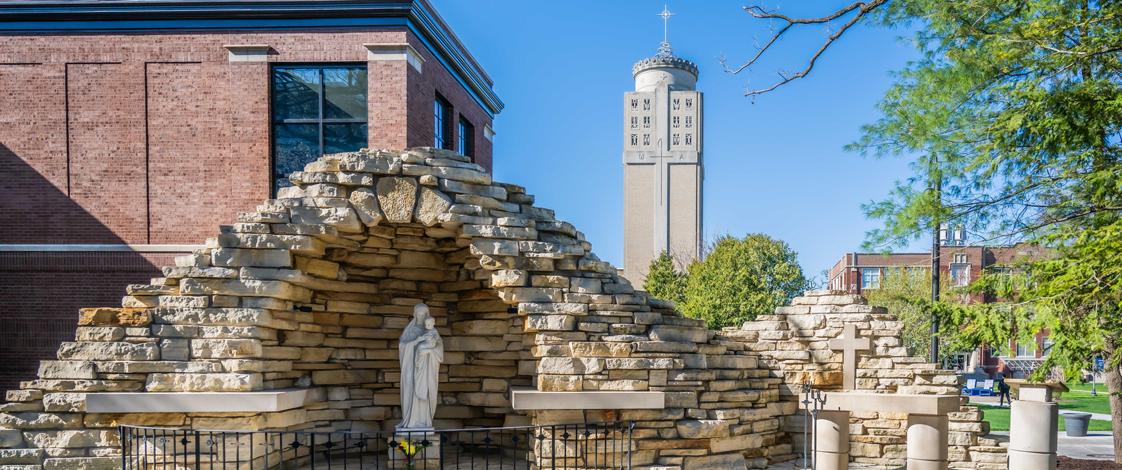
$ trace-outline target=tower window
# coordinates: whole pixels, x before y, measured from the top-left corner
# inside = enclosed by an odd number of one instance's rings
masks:
[[[643,119],[643,127],[645,128],[649,128],[650,126],[650,117],[648,116],[644,116]]]
[[[693,100],[688,98],[685,101],[685,105],[687,109],[692,108]]]
[[[271,105],[273,190],[290,185],[288,175],[325,154],[355,151],[367,146],[368,138],[367,94],[367,67],[363,65],[277,66],[271,70]]]
[[[631,99],[631,107],[633,110],[638,108],[638,99]]]
[[[672,124],[674,128],[678,128],[680,124],[679,119],[681,119],[677,116],[674,116],[672,119]]]
[[[672,135],[672,144],[676,146],[677,145],[679,145],[680,141],[680,135],[676,133]]]
[[[676,98],[672,100],[672,106],[673,110],[679,110],[680,108],[680,99]]]
[[[631,145],[637,145],[638,143],[638,135],[636,134],[631,134],[630,137],[630,141]]]
[[[688,133],[685,136],[685,144],[688,145],[692,145],[692,134]]]
[[[634,129],[639,127],[638,126],[638,117],[633,115],[630,119],[630,127]]]
[[[643,134],[643,145],[650,145],[650,135],[648,134]]]
[[[692,116],[685,116],[685,127],[690,128],[692,127]]]
[[[650,110],[650,99],[644,99],[643,102],[643,110]]]

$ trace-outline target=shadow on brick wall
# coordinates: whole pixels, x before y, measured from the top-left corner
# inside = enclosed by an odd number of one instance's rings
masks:
[[[16,389],[19,381],[34,379],[39,360],[55,359],[55,351],[61,342],[73,340],[78,308],[94,306],[119,306],[127,284],[144,282],[160,273],[157,266],[169,263],[173,255],[146,255],[132,251],[17,251],[7,248],[0,252],[0,318],[0,390]],[[64,176],[61,189],[29,165],[7,146],[0,144],[0,218],[5,227],[0,232],[0,244],[126,244],[112,230],[67,196]]]

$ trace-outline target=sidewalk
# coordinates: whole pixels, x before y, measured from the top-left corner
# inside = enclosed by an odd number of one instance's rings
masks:
[[[1058,435],[1058,455],[1077,459],[1098,460],[1113,460],[1114,456],[1113,447],[1113,437],[1111,432],[1089,432],[1086,437],[1069,437],[1061,431]],[[1001,436],[1000,440],[1008,442],[1008,432],[991,432],[989,436]]]

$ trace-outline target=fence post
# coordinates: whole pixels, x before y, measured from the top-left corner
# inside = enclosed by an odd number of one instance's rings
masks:
[[[197,429],[194,431],[195,463],[195,469],[197,470],[201,469],[201,463],[200,440],[200,433]]]

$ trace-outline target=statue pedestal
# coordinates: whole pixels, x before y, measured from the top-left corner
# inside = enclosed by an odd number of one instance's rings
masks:
[[[440,436],[431,429],[395,429],[388,449],[390,464],[390,468],[396,468],[405,469],[410,459],[407,454],[406,450],[413,453],[412,460],[416,469],[433,468],[439,468],[441,451],[440,446]]]

